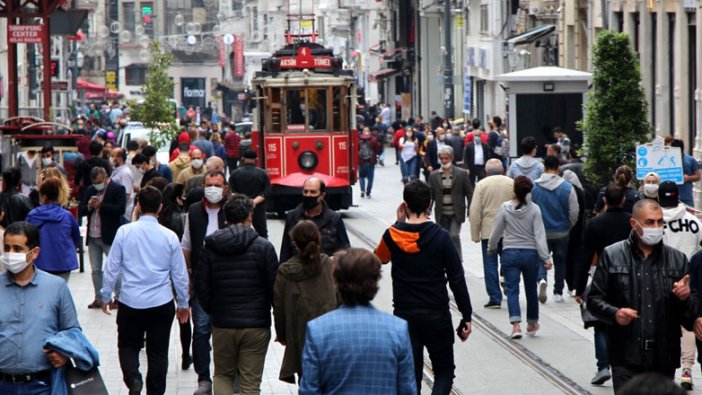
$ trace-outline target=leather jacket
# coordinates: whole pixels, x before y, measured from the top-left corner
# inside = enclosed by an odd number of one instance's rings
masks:
[[[0,224],[2,227],[6,227],[13,222],[24,221],[29,213],[34,207],[34,205],[28,197],[19,193],[14,187],[8,187],[4,192],[0,193],[0,210],[5,214]]]
[[[645,258],[637,246],[634,231],[628,239],[611,245],[604,250],[593,278],[592,285],[587,301],[587,306],[590,312],[608,325],[608,347],[610,364],[614,366],[618,365],[666,369],[677,369],[680,365],[681,348],[680,350],[681,325],[691,330],[696,316],[697,296],[694,291],[686,301],[681,301],[672,293],[673,285],[688,273],[688,260],[682,252],[659,243],[653,253],[658,257],[652,268],[652,298],[654,305],[655,339],[643,339],[642,299],[641,295],[642,289],[641,272],[638,270]],[[616,323],[616,312],[622,307],[629,307],[639,312],[640,316],[628,325],[622,326]],[[654,349],[656,367],[644,366],[644,349]],[[650,348],[651,341],[655,345]]]

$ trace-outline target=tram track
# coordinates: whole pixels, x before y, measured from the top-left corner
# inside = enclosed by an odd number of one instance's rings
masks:
[[[482,331],[485,335],[504,349],[517,359],[543,377],[550,383],[565,394],[574,395],[590,395],[590,392],[585,389],[521,344],[511,341],[508,336],[487,320],[483,318],[478,314],[473,311],[472,321],[473,327]],[[377,241],[371,239],[352,225],[346,221],[345,226],[348,232],[360,240],[368,248],[372,250],[375,248]],[[433,373],[430,360],[425,356],[423,374],[424,380],[429,386],[433,386]],[[454,313],[461,314],[451,296],[450,308]],[[464,393],[453,385],[451,394],[456,395],[461,395]]]

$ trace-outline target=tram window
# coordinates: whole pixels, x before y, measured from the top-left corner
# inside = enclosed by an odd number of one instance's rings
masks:
[[[333,90],[332,107],[333,125],[334,131],[342,131],[343,126],[341,121],[342,103],[343,98],[342,93],[340,87],[334,87]]]
[[[288,125],[305,125],[306,130],[327,130],[327,93],[325,89],[319,89],[309,88],[307,89],[289,89],[286,94],[287,102],[287,120]]]

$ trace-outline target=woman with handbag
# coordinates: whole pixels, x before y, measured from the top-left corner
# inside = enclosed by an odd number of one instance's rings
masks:
[[[531,192],[533,185],[532,181],[526,176],[517,176],[514,181],[514,192],[515,198],[502,204],[495,220],[488,244],[488,255],[496,252],[500,239],[502,239],[502,269],[504,276],[508,302],[509,320],[513,327],[510,339],[520,339],[522,335],[521,326],[521,314],[519,298],[520,274],[524,279],[524,285],[527,302],[527,335],[534,335],[539,328],[539,305],[537,297],[537,277],[539,265],[543,264],[548,271],[552,268],[552,262],[547,245],[545,231],[540,209],[536,204],[527,199],[527,195]]]

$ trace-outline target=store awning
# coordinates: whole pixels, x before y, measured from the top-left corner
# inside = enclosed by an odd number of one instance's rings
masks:
[[[389,49],[383,53],[383,58],[387,59],[391,58],[400,53],[401,53],[407,49],[403,47],[398,47],[400,48],[395,48]]]
[[[397,74],[401,71],[393,68],[385,68],[369,74],[369,81],[376,81],[380,79],[388,78],[389,77]]]
[[[217,90],[224,90],[236,93],[241,92],[243,92],[247,89],[246,85],[242,82],[227,81],[225,80],[226,81],[221,81],[217,83]]]
[[[517,35],[511,37],[507,39],[507,43],[515,45],[529,44],[554,32],[556,27],[555,25],[544,25],[533,29]]]
[[[87,100],[115,100],[119,99],[123,97],[122,93],[110,90],[105,90],[101,92],[94,91],[90,91],[85,93],[84,98]]]
[[[106,87],[101,85],[84,80],[78,78],[77,83],[77,89],[80,90],[93,91],[97,91],[104,92],[106,89]]]

